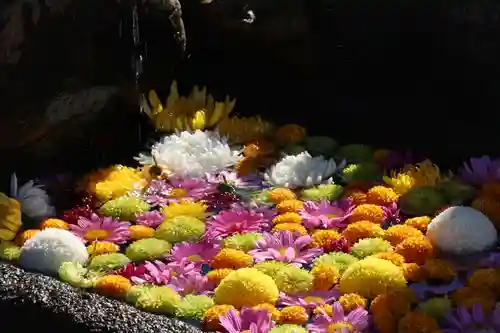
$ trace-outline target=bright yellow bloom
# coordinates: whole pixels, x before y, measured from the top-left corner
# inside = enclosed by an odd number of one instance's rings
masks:
[[[247,143],[258,140],[268,135],[273,130],[273,125],[257,116],[257,117],[242,118],[234,116],[236,117],[222,119],[218,125],[218,130],[220,134],[227,137],[232,141],[236,143]]]
[[[99,170],[88,177],[87,185],[86,187],[89,192],[95,194],[98,199],[103,202],[111,199],[115,199],[124,195],[135,188],[140,184],[146,182],[141,171],[134,168],[126,167],[119,164],[108,169]]]
[[[179,203],[174,202],[165,207],[162,208],[162,213],[168,218],[179,216],[189,216],[194,217],[200,220],[204,220],[209,214],[206,211],[207,207],[204,203],[200,202],[195,202],[183,200]]]
[[[405,167],[405,171],[415,180],[415,187],[422,187],[426,186],[431,187],[438,185],[442,179],[438,166],[434,164],[429,160],[426,160],[422,162],[415,165],[409,165]]]
[[[410,175],[406,173],[402,172],[392,172],[390,177],[384,175],[383,179],[386,183],[394,189],[397,194],[402,195],[409,191],[410,189],[414,188],[416,184],[416,180]]]
[[[21,227],[22,223],[21,218],[21,210],[20,203],[15,199],[11,198],[4,194],[0,192],[0,239],[5,241],[9,241],[13,240],[16,236]]]

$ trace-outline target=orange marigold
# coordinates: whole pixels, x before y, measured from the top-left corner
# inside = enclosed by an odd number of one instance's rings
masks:
[[[268,200],[276,204],[280,204],[282,201],[295,199],[297,198],[295,193],[291,190],[287,188],[277,188],[270,190],[268,193]]]
[[[68,230],[69,228],[68,223],[60,219],[54,218],[48,218],[43,221],[40,226],[40,229],[54,228],[59,229]]]
[[[388,311],[393,314],[394,318],[400,318],[406,314],[411,311],[412,302],[414,302],[416,297],[411,289],[406,288],[404,289],[391,291],[391,292],[379,295],[373,299],[370,305],[370,311],[374,314],[382,313]]]
[[[220,317],[223,316],[230,310],[237,311],[235,312],[239,313],[239,311],[235,309],[235,307],[231,305],[215,305],[206,311],[203,317],[202,324],[204,329],[214,331],[219,331],[224,330],[220,323]]]
[[[471,207],[481,212],[489,218],[499,230],[500,226],[500,201],[495,198],[496,197],[483,195],[478,197],[471,203]]]
[[[419,216],[421,217],[416,217],[410,218],[405,221],[405,225],[407,225],[417,229],[424,233],[427,231],[427,228],[432,219],[428,216]]]
[[[281,223],[283,224],[278,224],[273,227],[272,232],[276,232],[275,233],[280,231],[285,230],[289,231],[293,233],[296,232],[303,236],[308,234],[307,229],[303,226],[301,224],[293,223]]]
[[[478,269],[472,272],[468,279],[468,285],[472,288],[476,289],[487,290],[496,295],[500,295],[500,273],[497,269],[491,268],[481,268],[483,269]]]
[[[394,252],[382,252],[375,254],[370,256],[370,257],[387,260],[391,262],[397,266],[401,267],[405,264],[405,260],[403,256]]]
[[[304,140],[307,134],[306,130],[304,127],[294,124],[288,124],[282,126],[278,128],[275,134],[275,138],[276,142],[280,145],[285,145],[298,143]]]
[[[30,239],[39,232],[42,230],[36,229],[27,229],[22,232],[16,237],[15,242],[17,245],[22,246]]]
[[[455,278],[457,274],[455,269],[453,265],[449,262],[441,259],[428,259],[423,266],[423,268],[426,272],[427,278],[447,282],[451,281]]]
[[[320,247],[326,252],[330,252],[334,250],[333,242],[342,236],[335,230],[331,229],[326,229],[324,230],[316,230],[312,235],[312,241],[310,245],[312,247]]]
[[[371,204],[380,205],[387,205],[397,201],[399,196],[393,189],[383,186],[373,186],[367,193],[367,203]]]
[[[98,279],[94,285],[94,289],[99,293],[108,296],[118,297],[122,297],[126,295],[129,290],[132,286],[131,282],[126,278],[120,275],[107,275]]]
[[[379,224],[374,223],[369,221],[359,221],[348,225],[342,233],[342,236],[348,240],[352,244],[364,238],[382,238],[384,234],[384,231]]]
[[[385,311],[381,312],[378,312],[374,314],[373,315],[373,320],[378,332],[383,333],[397,333],[397,329],[398,319],[393,316],[389,311]]]
[[[406,262],[413,262],[421,265],[434,256],[434,251],[433,247],[429,241],[424,237],[411,237],[406,239],[400,243],[395,247],[395,252],[402,255],[405,259]]]
[[[354,223],[360,221],[368,221],[382,225],[385,221],[386,217],[386,213],[384,211],[381,206],[372,204],[363,204],[356,207],[352,212],[348,219],[349,223]]]
[[[415,263],[406,263],[402,265],[403,273],[407,281],[417,282],[421,282],[427,278],[427,274],[423,267]]]
[[[439,329],[438,323],[436,319],[421,312],[417,311],[414,311],[407,314],[399,321],[398,326],[398,333],[433,333]]]
[[[211,260],[210,266],[215,269],[220,269],[224,268],[237,269],[249,267],[253,264],[253,257],[243,251],[229,248],[224,248]]]
[[[289,212],[277,216],[272,220],[273,224],[290,223],[296,223],[300,224],[302,222],[302,218],[298,213],[294,212]]]
[[[422,232],[415,228],[407,225],[402,224],[400,225],[395,225],[390,227],[385,231],[384,235],[384,239],[390,242],[392,246],[396,246],[401,242],[410,237],[421,237],[423,236]]]
[[[365,192],[358,189],[353,189],[346,191],[343,197],[344,198],[350,198],[353,200],[353,204],[357,206],[358,205],[364,204],[367,203],[367,196]]]
[[[302,325],[307,323],[309,319],[309,316],[306,309],[301,306],[286,306],[280,311],[280,315],[279,324],[289,324]]]
[[[487,182],[483,184],[482,185],[480,191],[479,196],[483,196],[500,197],[500,182],[496,181],[493,182]]]
[[[367,299],[360,295],[356,293],[349,293],[341,296],[338,300],[338,301],[344,310],[344,311],[349,312],[354,310],[360,307],[364,309],[367,307],[367,303],[368,303]]]
[[[281,202],[276,206],[276,210],[281,214],[292,212],[296,212],[304,208],[303,203],[303,202],[299,200],[295,199],[290,199],[292,200],[285,200]]]
[[[237,162],[234,169],[238,176],[243,177],[247,176],[257,171],[261,165],[262,164],[260,158],[244,157]]]
[[[215,269],[208,272],[206,276],[207,276],[208,280],[216,286],[218,286],[222,280],[235,270],[227,268],[223,268],[221,269]]]
[[[120,247],[116,244],[111,242],[103,241],[95,241],[97,242],[93,242],[89,245],[87,247],[88,252],[93,256],[95,256],[108,253],[115,253],[119,251]]]

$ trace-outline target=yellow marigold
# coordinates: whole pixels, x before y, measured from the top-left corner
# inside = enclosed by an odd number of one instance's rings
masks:
[[[229,248],[224,248],[211,260],[210,266],[215,269],[229,268],[234,269],[249,267],[253,264],[253,257],[243,251]]]
[[[132,286],[131,282],[126,278],[120,275],[107,275],[98,279],[94,285],[94,289],[99,293],[107,296],[120,297],[125,296]]]
[[[481,212],[489,218],[493,223],[497,229],[500,229],[500,201],[495,198],[496,197],[483,195],[478,197],[471,203],[471,207]]]
[[[271,319],[276,322],[279,321],[280,316],[280,312],[279,311],[274,305],[267,303],[263,303],[253,307],[253,309],[265,309],[271,315]]]
[[[321,304],[323,305],[315,306],[317,307],[313,310],[313,314],[316,315],[322,314],[320,310],[322,310],[329,316],[331,316],[333,313],[333,308],[331,304]]]
[[[0,193],[0,240],[6,241],[10,241],[14,240],[22,225],[22,220],[21,207],[19,201],[13,198],[9,197],[3,193]]]
[[[397,333],[397,331],[398,319],[393,316],[389,311],[382,311],[384,312],[379,312],[375,314],[373,314],[373,319],[375,326],[380,333]]]
[[[117,165],[105,170],[98,171],[97,174],[91,175],[86,189],[91,193],[95,194],[98,200],[102,201],[106,201],[111,199],[115,199],[124,195],[135,188],[136,184],[144,183],[144,178],[142,172],[136,169],[119,165]]]
[[[313,286],[315,290],[327,291],[331,289],[338,281],[340,277],[339,271],[334,265],[328,264],[319,263],[312,268],[311,273],[313,276]]]
[[[276,210],[281,214],[293,212],[297,212],[302,209],[303,209],[304,206],[302,201],[296,199],[292,199],[290,200],[285,200],[281,202],[276,206]]]
[[[453,292],[451,293],[450,297],[452,301],[453,301],[455,305],[464,304],[468,299],[477,298],[482,298],[480,299],[487,298],[485,299],[490,298],[490,291],[487,290],[482,288],[478,289],[467,286],[464,286],[459,288]]]
[[[283,224],[278,224],[273,227],[272,232],[276,232],[275,233],[280,231],[285,230],[292,232],[292,233],[297,232],[301,235],[303,236],[308,234],[307,229],[303,226],[301,224],[293,223],[281,223]]]
[[[270,123],[257,116],[256,117],[242,118],[236,116],[224,119],[219,122],[217,127],[220,134],[227,137],[232,141],[236,143],[245,143],[257,140],[268,135],[273,127]]]
[[[208,207],[202,202],[194,202],[186,200],[182,200],[178,203],[174,202],[162,208],[162,213],[168,218],[179,216],[189,216],[194,217],[200,220],[204,220],[208,215],[206,211]]]
[[[410,189],[414,188],[416,184],[416,180],[412,176],[405,172],[393,172],[390,177],[386,176],[383,177],[384,182],[393,188],[398,195],[402,195],[409,191]]]
[[[340,296],[339,300],[338,301],[346,313],[354,310],[360,307],[364,309],[367,307],[367,303],[368,303],[367,299],[360,295],[356,293],[350,293]]]
[[[286,306],[280,311],[279,324],[291,324],[302,325],[307,323],[309,319],[309,316],[306,309],[301,306]]]
[[[439,330],[439,326],[435,318],[427,315],[421,312],[413,311],[404,316],[398,323],[398,333],[433,333],[438,330]]]
[[[384,313],[385,311],[389,311],[397,320],[411,311],[412,302],[416,299],[415,294],[411,290],[407,288],[403,288],[379,295],[373,299],[370,305],[370,311],[374,314]]]
[[[59,229],[68,230],[69,228],[68,223],[60,219],[54,218],[48,218],[43,221],[40,226],[40,229],[54,228]]]
[[[384,231],[379,224],[368,221],[359,221],[348,225],[342,233],[342,236],[348,240],[352,244],[364,238],[383,238]]]
[[[441,175],[438,166],[434,164],[429,160],[425,160],[425,161],[412,165],[407,166],[405,171],[414,179],[416,187],[432,187],[436,186],[440,183],[441,179]]]
[[[482,296],[475,295],[471,297],[463,300],[462,301],[457,303],[457,306],[462,307],[464,307],[470,311],[472,311],[474,305],[480,305],[482,309],[484,314],[487,316],[492,313],[493,309],[494,309],[496,304],[496,300],[495,297],[491,296],[486,297]]]
[[[331,229],[326,229],[324,230],[316,230],[312,235],[312,241],[310,245],[312,247],[321,247],[325,252],[329,252],[334,251],[333,242],[342,236],[335,230]]]
[[[404,263],[402,267],[404,275],[407,281],[418,282],[425,280],[427,278],[427,274],[423,267],[415,263]]]
[[[478,269],[472,272],[468,279],[468,284],[471,288],[478,289],[487,290],[496,295],[500,295],[500,273],[497,269],[491,268],[481,268],[483,269]]]
[[[413,262],[422,265],[429,259],[434,257],[434,250],[432,244],[424,237],[411,237],[406,239],[400,243],[395,247],[395,252],[402,255],[405,259],[407,263]]]
[[[346,191],[343,197],[344,198],[349,198],[353,200],[353,204],[357,206],[363,204],[367,203],[367,196],[365,192],[361,190],[357,189],[353,189]]]
[[[147,226],[141,225],[133,225],[129,227],[130,235],[131,240],[136,240],[153,237],[155,233],[155,229],[152,228]]]
[[[426,272],[427,278],[432,279],[448,282],[454,279],[457,275],[456,271],[454,267],[450,262],[440,259],[428,259],[423,266],[423,268]]]
[[[352,212],[348,219],[349,223],[354,223],[360,221],[368,221],[382,225],[385,221],[386,217],[386,213],[384,211],[381,206],[372,204],[363,204],[356,207]]]
[[[290,200],[295,199],[297,198],[295,193],[291,190],[287,188],[277,188],[270,190],[268,193],[268,200],[276,204],[280,204],[282,202],[286,200]]]
[[[294,124],[288,124],[278,128],[275,134],[275,139],[278,144],[283,146],[291,144],[298,143],[304,140],[307,134],[306,129],[298,125]]]
[[[296,223],[300,224],[302,222],[302,218],[298,213],[294,212],[289,212],[277,216],[272,220],[273,224],[292,223]]]
[[[223,268],[221,269],[215,269],[208,272],[206,276],[207,276],[208,280],[216,286],[220,284],[221,281],[231,273],[235,271],[232,269],[227,268]]]
[[[405,264],[405,260],[403,256],[399,254],[392,252],[381,252],[376,254],[369,256],[371,258],[375,258],[387,260],[391,262],[397,266],[401,267]]]
[[[380,205],[387,205],[397,201],[399,197],[397,193],[393,189],[383,186],[375,186],[368,190],[366,195],[367,203],[371,204]]]
[[[120,248],[117,244],[111,242],[103,241],[99,241],[97,242],[93,242],[89,245],[87,247],[88,252],[93,256],[95,256],[108,253],[114,253],[119,252]]]
[[[427,228],[432,219],[428,216],[419,216],[421,217],[416,217],[410,218],[405,221],[405,225],[407,225],[417,229],[424,233],[427,231]]]
[[[230,305],[215,305],[206,311],[203,317],[202,324],[204,329],[212,331],[219,331],[224,330],[220,323],[220,317],[225,315],[229,310],[232,310],[239,314],[239,312],[234,306]]]
[[[422,232],[417,229],[407,225],[402,224],[400,225],[395,225],[390,227],[386,230],[383,238],[391,243],[391,245],[396,246],[407,238],[412,237],[421,237],[423,236]]]
[[[24,243],[30,239],[39,232],[42,230],[36,229],[28,229],[26,230],[25,230],[18,235],[15,240],[15,243],[20,246],[24,245]]]

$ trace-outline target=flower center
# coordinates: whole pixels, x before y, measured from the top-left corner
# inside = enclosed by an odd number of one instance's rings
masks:
[[[327,332],[330,333],[352,333],[354,332],[354,328],[352,324],[348,322],[336,322],[334,323],[329,325],[328,328]]]
[[[328,213],[330,214],[326,214],[324,215],[330,219],[337,218],[338,216],[334,214],[332,214]]]
[[[290,248],[281,248],[280,250],[279,248],[279,252],[281,255],[285,255],[286,251]],[[292,248],[294,252],[295,255],[295,250]]]
[[[306,301],[308,303],[324,303],[324,299],[320,297],[316,296],[306,296],[308,297],[304,297],[304,301]]]
[[[187,257],[187,259],[193,262],[198,262],[202,261],[202,257],[200,255],[196,254],[192,255],[191,255]]]
[[[181,188],[175,188],[170,191],[170,196],[177,198],[187,197],[188,195],[187,191]]]
[[[93,229],[95,230],[90,230],[85,233],[84,237],[85,239],[90,241],[97,240],[103,240],[107,238],[109,234],[106,230],[98,229]]]

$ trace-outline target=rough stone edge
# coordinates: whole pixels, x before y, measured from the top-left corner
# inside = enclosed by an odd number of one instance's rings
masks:
[[[10,333],[23,332],[34,329],[37,333],[46,332],[56,333],[61,332],[70,333],[89,332],[151,333],[171,333],[175,332],[200,333],[199,329],[181,321],[174,319],[141,311],[122,302],[104,297],[97,294],[82,292],[54,278],[34,273],[27,272],[9,263],[0,262],[0,309],[1,319],[0,323],[1,331]]]

